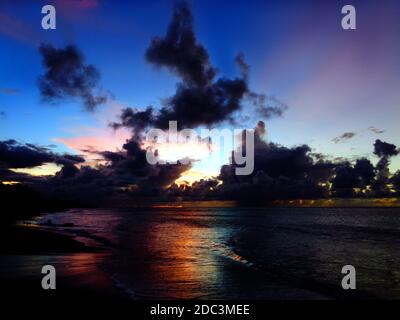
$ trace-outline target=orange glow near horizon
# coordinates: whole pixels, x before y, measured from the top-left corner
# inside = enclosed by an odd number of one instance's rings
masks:
[[[161,204],[159,205],[153,205],[152,208],[183,208],[183,205],[171,205],[165,204]]]
[[[183,143],[177,142],[170,142],[162,143],[154,145],[150,143],[145,142],[142,147],[144,150],[150,147],[155,150],[157,150],[161,159],[167,161],[176,161],[180,159],[187,158],[198,160],[206,158],[210,155],[211,149],[211,145],[206,142],[187,142]]]
[[[54,176],[57,172],[61,170],[62,166],[54,163],[45,163],[45,164],[31,168],[25,168],[9,169],[12,171],[17,173],[21,173],[28,174],[34,176]]]
[[[16,181],[1,181],[0,183],[6,185],[14,185],[21,184],[20,182]]]
[[[202,179],[207,180],[207,179],[216,178],[213,175],[199,171],[194,170],[192,169],[188,169],[190,170],[183,172],[179,178],[174,181],[178,185],[192,185],[194,182],[199,181]]]

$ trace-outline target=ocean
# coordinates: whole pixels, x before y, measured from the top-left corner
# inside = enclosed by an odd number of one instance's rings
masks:
[[[107,247],[112,254],[98,260],[95,255],[82,254],[82,263],[92,263],[101,268],[119,289],[132,299],[273,299],[282,300],[367,298],[400,299],[400,208],[295,208],[181,207],[165,207],[153,208],[115,209],[76,209],[59,213],[48,214],[35,221],[44,228],[70,234],[89,245]],[[356,270],[356,290],[343,290],[340,284],[344,275],[341,271],[344,265],[353,265]],[[68,264],[68,256],[64,255],[61,259]],[[79,260],[76,255],[72,255],[75,265]]]

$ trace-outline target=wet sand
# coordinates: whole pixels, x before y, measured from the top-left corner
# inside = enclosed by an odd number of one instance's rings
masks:
[[[39,228],[13,227],[2,231],[0,235],[0,281],[2,290],[6,295],[6,301],[10,303],[20,302],[25,303],[45,301],[50,302],[117,301],[127,300],[127,296],[115,287],[112,281],[99,266],[110,254],[105,247],[91,247],[66,235],[38,229]],[[41,286],[42,275],[41,270],[45,264],[54,265],[57,275],[56,290],[44,290]]]

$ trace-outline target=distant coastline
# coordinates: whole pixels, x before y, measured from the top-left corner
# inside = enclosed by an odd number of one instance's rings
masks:
[[[164,209],[197,208],[218,208],[241,207],[254,207],[267,208],[271,207],[312,208],[394,208],[400,207],[400,198],[395,197],[391,198],[341,198],[319,199],[303,199],[281,200],[277,200],[261,202],[252,202],[229,200],[188,200],[178,199],[167,201],[155,201],[151,199],[133,199],[130,201],[122,201],[124,202],[114,201],[108,202],[105,207],[116,208],[145,208]]]

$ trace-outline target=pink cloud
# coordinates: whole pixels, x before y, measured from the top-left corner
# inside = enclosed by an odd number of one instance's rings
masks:
[[[99,151],[116,151],[121,149],[123,144],[131,137],[131,133],[127,130],[122,129],[114,132],[109,130],[103,129],[92,129],[93,133],[89,135],[84,135],[64,138],[64,137],[59,138],[55,138],[54,141],[62,143],[71,149],[86,156],[87,160],[92,160],[100,157],[95,153]]]

